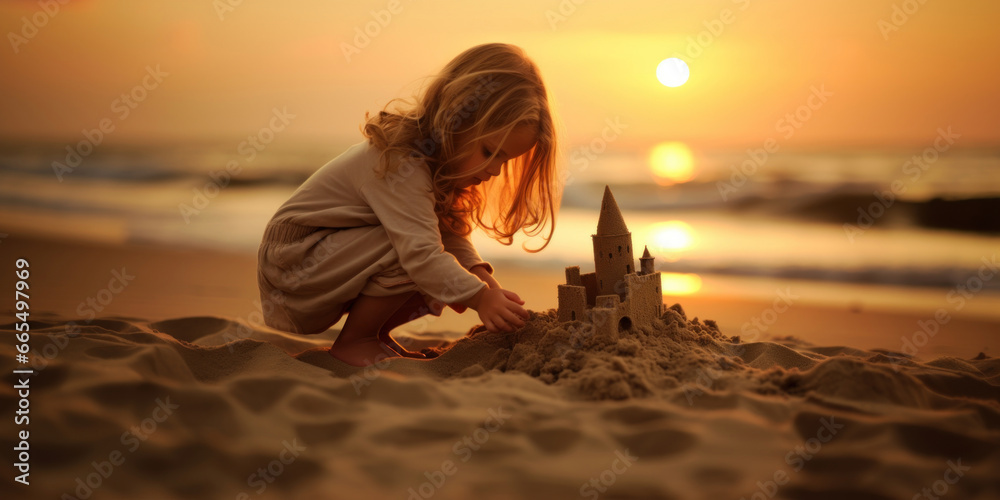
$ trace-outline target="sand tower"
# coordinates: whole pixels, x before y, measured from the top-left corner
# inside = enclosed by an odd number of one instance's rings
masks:
[[[644,250],[643,254],[640,258],[640,274],[650,274],[655,271],[654,267],[654,258],[650,254],[647,247],[644,246]]]
[[[579,266],[566,267],[566,283],[558,286],[558,320],[563,321],[580,321],[590,325],[592,334],[614,336],[620,332],[651,325],[652,321],[664,312],[661,290],[661,273],[655,271],[654,259],[646,248],[641,258],[638,273],[634,265],[631,235],[610,189],[606,185],[596,232],[592,237],[595,271],[581,275]]]
[[[596,233],[592,237],[594,254],[595,270],[598,282],[598,295],[608,295],[615,294],[623,298],[625,293],[622,284],[622,276],[634,272],[631,233],[629,232],[619,208],[608,186],[606,186],[602,202]]]

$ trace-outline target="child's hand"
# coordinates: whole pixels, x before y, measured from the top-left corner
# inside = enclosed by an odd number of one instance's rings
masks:
[[[524,320],[528,318],[528,312],[521,306],[525,302],[515,293],[507,290],[484,287],[480,292],[479,300],[473,305],[487,329],[492,332],[502,331],[509,331],[525,326]]]
[[[501,290],[507,298],[523,306],[525,302],[515,293],[511,291],[502,289]]]

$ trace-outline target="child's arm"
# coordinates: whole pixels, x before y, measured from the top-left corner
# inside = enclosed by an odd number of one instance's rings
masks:
[[[502,289],[501,285],[492,275],[494,270],[491,264],[483,260],[471,242],[469,237],[458,235],[449,231],[445,226],[439,226],[446,251],[453,254],[460,263],[492,289]],[[507,291],[507,297],[523,306],[524,302],[515,292]]]
[[[469,238],[452,233],[442,226],[441,228],[442,240],[447,251],[453,254],[460,263],[487,285],[469,300],[464,305],[477,311],[482,321],[489,331],[507,330],[523,327],[524,321],[528,316],[527,311],[522,307],[525,302],[514,292],[503,289],[497,280],[492,276],[493,268],[491,264],[482,260]]]
[[[482,259],[478,252],[472,243],[470,237],[456,234],[442,224],[439,224],[442,242],[446,251],[450,253],[468,270],[475,273],[475,266],[482,266],[488,275],[492,275],[494,270],[491,264]],[[484,279],[483,281],[490,282]]]
[[[361,182],[359,193],[372,210],[387,233],[389,243],[398,253],[400,265],[420,288],[433,297],[447,303],[460,303],[477,311],[484,324],[490,331],[509,330],[523,326],[528,315],[516,293],[492,288],[460,263],[455,256],[445,250],[431,192],[430,174],[426,167],[418,165],[407,172],[382,178],[370,177]],[[484,266],[476,265],[474,269],[480,270]]]
[[[487,285],[457,261],[455,257],[444,249],[437,215],[434,210],[434,200],[431,194],[430,174],[426,166],[418,165],[391,176],[379,177],[372,172],[366,172],[358,188],[362,200],[369,206],[388,236],[389,243],[398,255],[400,265],[418,287],[431,296],[446,303],[464,303]],[[390,248],[374,248],[372,252],[385,252]]]
[[[489,270],[487,270],[486,265],[481,264],[477,264],[470,269],[470,271],[488,285],[489,288],[502,288],[498,281],[493,277]]]

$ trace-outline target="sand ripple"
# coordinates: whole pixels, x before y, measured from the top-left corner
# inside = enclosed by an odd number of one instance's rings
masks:
[[[812,346],[793,339],[743,344],[719,331],[712,321],[689,320],[679,306],[667,311],[651,329],[621,332],[611,339],[580,335],[574,323],[558,324],[552,311],[534,313],[526,328],[508,335],[476,330],[460,340],[437,348],[441,355],[432,361],[394,360],[376,368],[356,369],[337,362],[322,350],[330,338],[300,338],[222,318],[198,317],[146,322],[132,318],[105,318],[91,322],[70,336],[64,323],[53,321],[34,325],[33,345],[39,353],[49,343],[60,346],[52,359],[39,358],[31,385],[32,484],[28,498],[79,498],[88,480],[97,485],[93,498],[253,498],[445,498],[839,498],[864,499],[910,498],[927,488],[947,489],[945,498],[999,498],[1000,489],[1000,360],[984,356],[919,360],[888,351],[873,352],[838,346]],[[18,401],[13,389],[14,350],[9,342],[0,346],[0,364],[6,379],[0,390],[0,405],[9,416]],[[115,453],[124,459],[106,478],[96,473]],[[5,426],[0,445],[14,447],[14,434]]]

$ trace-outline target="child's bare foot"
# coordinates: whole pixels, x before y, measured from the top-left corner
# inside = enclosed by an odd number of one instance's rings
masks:
[[[375,338],[364,339],[353,342],[336,341],[330,348],[329,352],[331,356],[353,366],[360,367],[364,367],[381,361],[387,358],[399,357],[398,353],[384,345]]]
[[[385,333],[379,332],[378,339],[386,345],[390,349],[400,356],[411,358],[426,359],[426,357],[423,353],[419,352],[410,351],[406,349],[401,345],[386,332]]]

